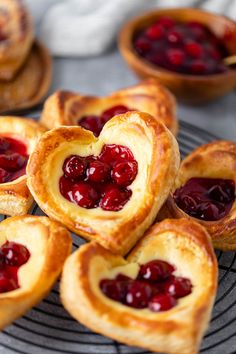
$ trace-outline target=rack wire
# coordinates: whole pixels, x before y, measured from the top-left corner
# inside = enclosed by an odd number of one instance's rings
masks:
[[[49,295],[39,304],[21,318],[5,329],[0,335],[0,352],[3,348],[3,354],[17,353],[24,354],[53,354],[57,353],[74,354],[152,354],[148,351],[127,346],[92,332],[75,321],[65,310],[60,303],[58,287],[58,281]],[[214,354],[236,354],[236,256],[235,252],[226,252],[216,251],[219,264],[219,281],[218,292],[211,321],[210,327],[203,341],[201,349],[201,353]],[[181,154],[183,157],[190,153],[193,149],[202,144],[219,139],[215,136],[186,122],[180,122],[180,130],[178,138],[180,146]],[[77,236],[73,235],[73,249],[77,248],[84,242]],[[35,205],[30,212],[35,215],[43,215],[42,211]]]

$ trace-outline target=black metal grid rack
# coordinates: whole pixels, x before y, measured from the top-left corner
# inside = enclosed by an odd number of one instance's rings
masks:
[[[72,319],[59,302],[58,281],[49,295],[38,305],[21,318],[3,331],[0,335],[0,352],[7,354],[13,353],[28,354],[53,354],[58,353],[73,354],[152,354],[142,349],[128,347],[90,331]],[[231,354],[236,353],[236,254],[233,252],[222,252],[216,251],[219,264],[219,286],[210,327],[204,339],[201,349],[201,353],[214,354]],[[215,136],[186,122],[180,122],[180,130],[178,138],[182,156],[185,156],[198,146],[218,138]],[[73,246],[75,250],[83,241],[78,237],[73,235]],[[40,209],[35,205],[32,210],[32,214],[42,215]]]

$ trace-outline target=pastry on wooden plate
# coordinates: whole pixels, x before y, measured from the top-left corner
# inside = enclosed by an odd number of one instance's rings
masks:
[[[152,223],[168,195],[175,178],[179,165],[179,152],[176,140],[167,128],[161,123],[148,114],[139,112],[128,112],[113,118],[106,123],[99,137],[95,137],[91,132],[80,127],[61,127],[53,129],[45,134],[30,157],[27,171],[29,188],[36,201],[44,212],[52,218],[62,222],[72,231],[89,240],[97,240],[105,247],[115,252],[125,254],[137,241]]]
[[[52,70],[52,62],[48,51],[43,44],[38,41],[35,41],[25,62],[15,77],[10,81],[0,81],[0,112],[9,112],[18,111],[22,109],[29,108],[40,102],[48,91],[51,82]]]
[[[37,144],[40,137],[46,130],[41,125],[30,119],[6,116],[4,117],[0,117],[0,213],[8,215],[19,215],[26,214],[32,204],[33,199],[26,184],[26,167],[29,156],[32,152]]]
[[[31,48],[34,36],[31,16],[21,0],[1,0],[0,17],[0,80],[11,80],[16,74],[25,61]]]
[[[212,239],[214,246],[222,250],[236,250],[236,206],[235,195],[236,173],[236,143],[225,141],[216,141],[199,147],[183,160],[177,177],[171,193],[157,218],[162,219],[167,217],[180,218],[187,218],[194,219],[203,225],[208,231]]]
[[[218,271],[216,258],[211,243],[210,237],[202,226],[195,222],[186,219],[174,220],[168,219],[148,230],[126,259],[120,256],[112,254],[96,242],[92,242],[82,246],[67,259],[63,269],[61,284],[61,297],[63,305],[74,318],[92,330],[127,344],[142,347],[152,351],[171,354],[196,354],[208,325],[216,292]]]
[[[61,272],[64,262],[71,252],[71,247],[72,241],[69,232],[60,224],[45,217],[27,215],[8,218],[0,223],[0,258],[1,262],[0,281],[0,330],[11,323],[40,301],[50,290],[57,278]]]
[[[178,124],[176,116],[176,104],[173,95],[157,81],[151,79],[141,82],[134,86],[117,91],[106,97],[99,97],[87,96],[67,91],[58,91],[48,98],[44,106],[41,119],[42,123],[49,129],[62,125],[79,125],[90,130],[97,136],[101,131],[104,124],[111,118],[116,115],[124,113],[130,110],[140,111],[149,113],[158,120],[165,124],[172,132],[175,136],[177,134]]]

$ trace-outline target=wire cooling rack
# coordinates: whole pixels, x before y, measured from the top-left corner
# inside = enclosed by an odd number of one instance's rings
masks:
[[[151,354],[149,351],[137,348],[129,347],[92,332],[72,319],[69,314],[65,311],[60,302],[58,287],[58,281],[49,295],[38,305],[21,318],[5,329],[0,335],[0,353],[8,354],[12,353],[29,354],[54,354],[56,353],[73,354]],[[201,349],[201,353],[214,354],[236,354],[236,254],[233,252],[222,252],[216,251],[219,264],[219,286],[210,327],[203,341]],[[215,136],[186,122],[180,122],[180,130],[178,138],[182,157],[185,156],[198,146],[218,138]],[[83,242],[80,238],[73,235],[73,246],[75,250]],[[39,215],[43,214],[36,204],[32,210],[32,214]]]

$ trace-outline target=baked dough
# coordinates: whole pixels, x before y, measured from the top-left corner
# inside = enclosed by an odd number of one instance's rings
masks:
[[[157,81],[153,79],[149,79],[131,87],[117,91],[106,97],[99,97],[87,96],[67,91],[58,91],[48,98],[45,103],[41,118],[41,122],[49,129],[62,125],[77,125],[79,120],[85,115],[93,114],[98,115],[103,111],[113,106],[120,105],[124,105],[130,108],[151,114],[155,118],[165,124],[170,131],[176,136],[178,129],[178,122],[176,116],[176,103],[173,95]]]
[[[34,37],[32,20],[29,13],[23,4],[22,0],[1,0],[0,9],[0,21],[1,35],[5,37],[6,35],[6,39],[0,41],[0,79],[5,80],[11,80],[23,64],[30,50]]]
[[[18,274],[19,288],[10,292],[0,293],[0,330],[11,323],[17,318],[21,316],[41,300],[50,290],[60,273],[62,269],[65,259],[70,255],[72,246],[72,240],[69,232],[60,224],[45,217],[27,215],[8,218],[0,223],[0,245],[4,244],[6,241],[10,241],[22,244],[30,251],[30,257],[27,263],[20,267]]]
[[[52,218],[62,222],[72,231],[88,240],[96,240],[104,246],[114,252],[123,254],[127,253],[153,222],[160,208],[166,199],[176,176],[179,165],[179,152],[178,145],[174,137],[164,125],[146,113],[136,112],[129,112],[125,114],[117,116],[107,122],[98,139],[91,132],[80,127],[60,127],[47,132],[42,138],[31,156],[27,167],[28,181],[28,186],[34,198],[44,212]],[[63,173],[62,166],[65,159],[70,155],[76,154],[82,156],[99,155],[104,144],[115,144],[127,146],[133,154],[135,159],[138,163],[138,173],[130,188],[133,192],[132,196],[122,210],[115,212],[102,210],[101,208],[91,209],[82,208],[64,198],[59,191],[59,180]]]
[[[26,183],[27,178],[25,174],[11,182],[3,183],[0,184],[0,213],[3,214],[12,216],[17,215],[25,215],[33,203],[33,199],[30,193]],[[0,136],[7,136],[15,138],[24,142],[28,147],[28,153],[31,154],[37,144],[38,140],[45,131],[45,128],[38,123],[31,119],[16,117],[7,116],[3,117],[0,117]]]
[[[232,179],[236,183],[236,143],[227,141],[216,141],[211,143],[203,145],[195,150],[182,161],[180,169],[171,193],[159,214],[157,219],[161,220],[167,217],[194,219],[206,228],[212,239],[214,247],[223,250],[236,250],[236,199],[234,202],[228,214],[224,217],[217,221],[206,221],[197,219],[192,217],[187,214],[177,206],[173,198],[173,194],[175,190],[186,183],[191,177],[204,177],[213,178]]]
[[[174,220],[168,219],[159,224],[156,224],[146,232],[144,237],[131,252],[127,259],[110,253],[95,241],[82,246],[67,259],[63,269],[61,284],[61,297],[63,305],[74,318],[94,331],[130,345],[139,346],[155,352],[164,352],[170,354],[197,354],[201,340],[208,326],[217,287],[217,275],[218,271],[216,258],[211,243],[210,238],[204,228],[195,222],[186,219]],[[174,264],[177,268],[176,274],[190,279],[193,285],[192,293],[181,299],[175,307],[168,311],[156,313],[146,309],[138,310],[124,305],[105,296],[100,289],[99,284],[100,280],[106,278],[114,278],[119,272],[135,279],[139,268],[138,264],[143,264],[155,259],[160,259]]]

